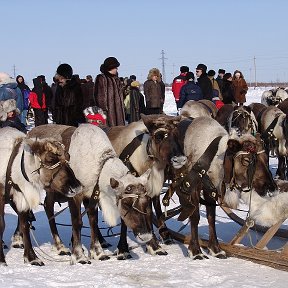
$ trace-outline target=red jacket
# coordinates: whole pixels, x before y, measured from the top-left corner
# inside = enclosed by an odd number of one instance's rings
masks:
[[[187,83],[186,76],[187,73],[181,73],[180,75],[174,78],[172,85],[172,91],[176,102],[177,101],[178,103],[180,96],[180,91],[183,85]]]
[[[44,92],[42,95],[42,108],[38,102],[38,98],[36,93],[31,91],[29,95],[29,99],[31,107],[34,108],[41,109],[45,109],[47,108],[46,103],[46,98]]]

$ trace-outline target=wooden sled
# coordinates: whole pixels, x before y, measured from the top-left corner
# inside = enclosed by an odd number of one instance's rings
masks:
[[[288,271],[288,242],[278,251],[265,250],[266,246],[273,237],[279,237],[288,238],[288,231],[284,229],[280,229],[280,227],[285,220],[281,221],[269,228],[265,228],[258,225],[251,226],[248,220],[247,222],[238,216],[229,208],[225,207],[221,207],[230,218],[237,223],[242,226],[229,243],[220,242],[220,246],[226,253],[228,257],[236,257],[242,259],[251,261],[260,264],[272,267],[279,270]],[[252,247],[247,247],[240,244],[242,240],[248,233],[249,229],[253,229],[264,234],[260,240]],[[184,244],[189,244],[190,238],[189,234],[184,234],[174,231],[171,229],[167,228],[172,238]],[[167,216],[165,219],[164,212],[162,218],[167,220],[177,215],[180,211],[180,206],[171,210],[167,211]],[[208,245],[208,241],[204,239],[198,239],[202,248],[207,248]],[[156,227],[160,226],[155,216],[153,218],[153,223]]]

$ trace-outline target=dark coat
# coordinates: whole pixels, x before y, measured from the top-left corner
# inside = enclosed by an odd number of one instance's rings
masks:
[[[94,91],[94,86],[95,86],[93,81],[89,81],[85,83],[82,83],[81,85],[83,96],[83,105],[84,109],[88,107],[95,106]]]
[[[130,122],[135,122],[141,119],[140,115],[141,113],[145,114],[145,110],[146,110],[144,101],[144,97],[142,93],[140,92],[138,87],[130,87]]]
[[[4,122],[0,122],[0,128],[9,127],[15,128],[20,131],[26,134],[27,133],[26,126],[22,123],[18,117],[19,116],[14,116],[10,118],[9,118],[5,121]]]
[[[157,81],[154,82],[153,80],[146,80],[144,83],[144,91],[146,103],[146,107],[149,108],[161,108],[161,106],[164,102],[162,89],[160,83]]]
[[[232,104],[232,102],[235,102],[234,95],[234,91],[232,83],[232,81],[230,81],[223,79],[222,91],[223,103],[226,104]]]
[[[77,80],[72,78],[64,87],[57,85],[55,96],[55,107],[54,114],[55,118],[53,119],[57,124],[68,125],[77,127],[79,123],[84,123],[85,121],[83,110],[83,97],[81,88],[81,84],[77,82]]]
[[[194,81],[189,81],[181,88],[180,92],[180,96],[178,104],[179,109],[180,108],[182,108],[187,101],[192,100],[196,101],[204,99],[203,98],[203,96],[201,88],[196,84],[195,85]]]
[[[203,98],[204,99],[212,101],[212,97],[213,93],[212,84],[206,73],[203,73],[197,80],[198,84],[202,90]]]
[[[121,82],[118,76],[111,74],[108,72],[97,75],[95,82],[95,86],[94,93],[96,105],[97,106],[102,109],[107,116],[107,125],[111,127],[114,126],[118,126],[125,125],[125,118],[123,94],[123,90]]]

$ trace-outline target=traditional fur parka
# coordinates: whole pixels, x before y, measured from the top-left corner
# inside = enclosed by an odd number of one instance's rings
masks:
[[[237,70],[234,73],[232,81],[232,83],[234,91],[234,98],[236,103],[238,103],[242,104],[246,102],[246,94],[248,90],[248,87],[246,82],[241,71]],[[240,73],[240,77],[238,80],[235,76],[236,73]]]
[[[161,106],[164,102],[162,91],[160,83],[161,80],[160,75],[160,71],[156,68],[152,68],[149,72],[147,79],[144,83],[144,91],[146,103],[146,107],[147,109],[154,108],[161,108]],[[157,80],[158,81],[154,81],[153,82],[152,77],[156,75],[158,77]]]
[[[83,111],[83,97],[81,87],[81,85],[73,76],[72,79],[67,81],[66,85],[62,87],[59,85],[57,85],[55,96],[55,106],[54,115],[55,119],[53,119],[56,124],[60,124],[73,126],[77,127],[81,123],[85,122]]]
[[[103,71],[105,72],[96,76],[95,82],[95,86],[94,93],[96,105],[97,106],[102,109],[107,116],[107,124],[109,127],[116,126],[125,125],[125,116],[124,107],[123,92],[123,88],[120,80],[117,75],[112,75],[107,71]]]

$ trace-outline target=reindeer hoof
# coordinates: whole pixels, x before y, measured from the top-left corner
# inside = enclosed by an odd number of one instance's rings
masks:
[[[61,256],[71,256],[71,252],[69,251],[63,251],[63,250],[59,252],[58,255]]]
[[[112,246],[111,244],[105,241],[106,242],[102,242],[101,245],[101,247],[104,249],[108,248]]]
[[[44,266],[45,265],[40,259],[36,259],[31,261],[28,263],[34,266]]]
[[[164,256],[168,255],[168,252],[164,251],[166,250],[160,249],[159,251],[155,251],[155,255]]]
[[[201,253],[200,253],[196,255],[193,255],[189,250],[188,255],[189,257],[193,259],[191,260],[200,260],[209,259],[207,256]]]
[[[103,255],[99,257],[99,260],[102,261],[108,260],[111,258],[107,255]]]
[[[8,266],[6,262],[0,262],[0,266],[4,267]]]
[[[221,250],[220,251],[216,253],[214,252],[210,249],[209,248],[209,253],[210,255],[219,259],[227,259],[227,255],[226,255],[225,251]]]
[[[91,261],[87,260],[81,260],[77,262],[80,264],[84,264],[82,265],[87,264],[91,264]]]
[[[130,253],[125,252],[125,253],[118,254],[117,256],[117,260],[125,260],[133,258]]]

